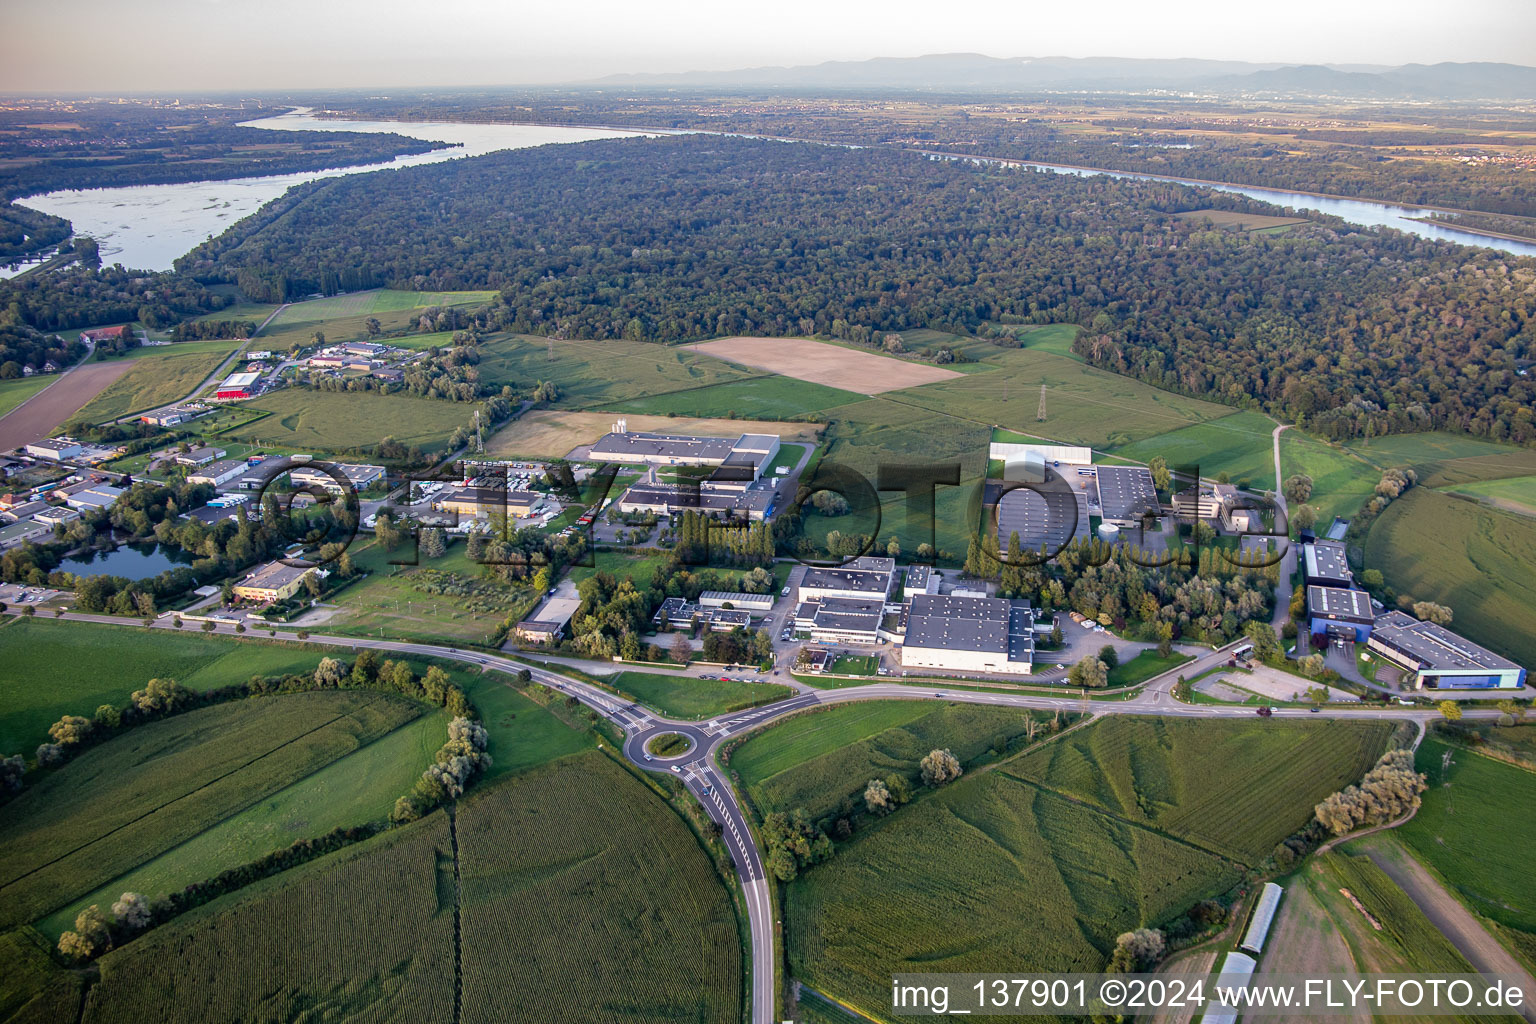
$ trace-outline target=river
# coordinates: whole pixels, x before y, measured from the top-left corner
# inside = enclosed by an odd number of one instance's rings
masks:
[[[307,107],[245,124],[270,130],[317,130],[397,133],[415,138],[454,144],[454,148],[398,157],[385,163],[282,175],[216,181],[53,192],[24,199],[27,206],[71,219],[77,232],[99,239],[105,260],[147,270],[169,270],[174,260],[300,183],[328,177],[419,165],[538,145],[662,134],[658,131],[542,125],[318,119]],[[1119,178],[1166,181],[1240,194],[1282,207],[1334,215],[1358,225],[1391,227],[1422,237],[1490,248],[1517,255],[1536,256],[1536,243],[1498,238],[1411,219],[1428,215],[1428,210],[1381,202],[1326,197],[1247,186],[1216,184],[1156,175],[1089,169],[995,158],[929,154],[937,158],[964,160],[1086,176],[1104,174]]]
[[[451,148],[397,157],[387,162],[306,172],[225,180],[49,192],[22,200],[23,205],[70,219],[76,232],[99,240],[104,261],[147,270],[170,270],[175,259],[282,195],[288,188],[313,180],[393,168],[408,167],[533,146],[655,134],[613,129],[511,124],[411,123],[321,120],[302,108],[288,114],[246,122],[249,126],[274,130],[323,130],[374,133],[393,132],[425,140],[456,144]]]

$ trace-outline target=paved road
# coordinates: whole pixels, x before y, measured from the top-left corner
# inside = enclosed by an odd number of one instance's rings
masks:
[[[248,349],[250,345],[260,334],[290,303],[284,303],[276,309],[239,345],[201,382],[187,396],[153,409],[141,410],[114,421],[119,423],[138,419],[142,416],[152,413],[167,411],[194,399],[216,382],[228,375],[228,369]]]
[[[1272,624],[1278,635],[1289,618],[1289,608],[1293,592],[1293,576],[1297,565],[1295,547],[1287,538],[1280,568],[1280,576],[1276,586],[1275,603]],[[1284,493],[1280,448],[1280,434],[1288,428],[1288,424],[1278,424],[1272,432],[1273,456],[1275,475],[1274,500],[1282,514],[1282,519],[1288,526],[1290,514]]]
[[[885,683],[823,691],[800,692],[783,701],[694,723],[668,719],[599,687],[544,668],[477,651],[465,651],[451,646],[311,633],[303,643],[443,658],[511,674],[527,668],[535,681],[581,701],[625,731],[624,755],[645,770],[675,772],[714,820],[720,823],[743,890],[752,938],[752,1024],[775,1024],[775,930],[770,885],[746,815],[715,763],[715,752],[723,742],[793,713],[814,707],[872,699],[931,699],[1042,710],[1088,710],[1096,714],[1149,714],[1186,718],[1252,718],[1254,709],[1242,706],[1184,705],[1173,700],[1170,692],[1179,674],[1192,674],[1226,660],[1225,649],[1213,651],[1149,681],[1140,694],[1129,700],[1084,702],[1080,697],[1013,694]],[[1409,721],[1427,721],[1439,717],[1434,708],[1365,706],[1349,708],[1327,707],[1318,712],[1276,707],[1275,718],[1307,718],[1310,714],[1339,719],[1387,718]],[[694,745],[682,756],[666,760],[646,757],[645,742],[666,731],[687,736]],[[144,628],[141,620],[68,611],[65,619]],[[266,640],[266,632],[235,634],[232,626],[218,626],[215,633]],[[1496,718],[1498,709],[1476,709],[1465,712],[1467,719]],[[172,629],[173,613],[164,613],[151,628]],[[277,639],[299,641],[295,631],[277,630]]]

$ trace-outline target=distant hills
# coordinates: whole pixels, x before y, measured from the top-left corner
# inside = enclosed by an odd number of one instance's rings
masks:
[[[1500,62],[1409,64],[1396,67],[1369,65],[1292,65],[1194,59],[1081,58],[997,58],[979,54],[936,54],[909,58],[878,58],[861,61],[832,61],[813,65],[657,74],[614,75],[595,81],[592,85],[644,88],[771,89],[852,91],[863,90],[956,93],[1100,92],[1123,93],[1178,91],[1240,95],[1304,95],[1380,99],[1443,100],[1505,100],[1536,99],[1536,68]]]

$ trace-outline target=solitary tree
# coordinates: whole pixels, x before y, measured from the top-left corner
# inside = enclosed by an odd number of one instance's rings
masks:
[[[920,761],[921,776],[925,785],[938,787],[959,777],[964,772],[957,758],[947,749],[934,749]]]
[[[871,779],[868,783],[864,792],[863,797],[867,809],[872,813],[882,815],[888,814],[895,809],[895,802],[885,782],[879,779]]]
[[[1447,699],[1439,702],[1438,709],[1446,722],[1456,722],[1462,719],[1463,713],[1459,704],[1453,700]]]
[[[688,637],[681,633],[677,633],[671,642],[670,651],[671,660],[679,664],[686,664],[693,655],[693,647]]]
[[[1095,656],[1089,655],[1074,664],[1069,671],[1069,685],[1079,688],[1105,688],[1108,683],[1108,673],[1107,666]]]

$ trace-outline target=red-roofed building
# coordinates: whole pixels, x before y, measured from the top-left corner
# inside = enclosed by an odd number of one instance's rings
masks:
[[[81,332],[82,339],[95,343],[106,340],[113,340],[132,336],[129,325],[120,325],[115,327],[98,328]]]

